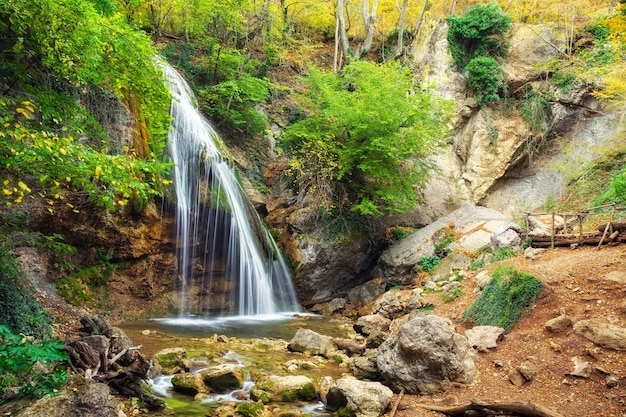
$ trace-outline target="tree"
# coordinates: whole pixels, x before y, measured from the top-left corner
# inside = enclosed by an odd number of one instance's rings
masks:
[[[313,70],[305,80],[309,88],[305,102],[310,116],[288,127],[282,139],[282,146],[290,155],[290,171],[298,187],[300,203],[307,201],[326,210],[337,206],[368,216],[404,211],[414,206],[418,200],[418,190],[426,184],[432,165],[425,159],[431,148],[446,138],[449,106],[443,101],[420,91],[413,91],[411,70],[394,61],[379,65],[363,61],[354,61],[337,74]]]

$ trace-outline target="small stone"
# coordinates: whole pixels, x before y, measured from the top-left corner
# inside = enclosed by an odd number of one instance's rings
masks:
[[[589,378],[591,375],[593,369],[589,362],[585,361],[578,357],[571,357],[574,364],[574,370],[568,374],[570,375],[584,378]]]
[[[147,336],[151,334],[151,330],[144,330],[142,332],[141,330],[141,334],[144,336]]]
[[[547,330],[554,333],[558,333],[562,332],[570,326],[571,326],[573,322],[571,318],[565,315],[560,316],[552,319],[546,322],[545,326]]]
[[[608,388],[613,388],[617,386],[618,384],[618,380],[616,376],[611,374],[605,377],[605,383]]]
[[[529,381],[533,380],[538,374],[538,369],[536,365],[533,360],[527,359],[521,363],[518,369],[519,373],[522,374],[525,379]]]
[[[511,369],[508,374],[508,377],[511,383],[516,386],[520,386],[526,383],[527,379],[516,369]]]

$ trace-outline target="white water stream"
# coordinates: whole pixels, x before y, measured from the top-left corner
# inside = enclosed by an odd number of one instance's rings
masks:
[[[177,206],[177,236],[180,294],[179,316],[203,316],[208,319],[217,316],[257,316],[300,311],[288,269],[274,241],[248,200],[237,178],[236,172],[220,151],[221,139],[209,122],[196,110],[194,97],[186,81],[169,65],[164,70],[170,82],[170,89],[173,97],[171,109],[172,125],[168,139],[169,153],[175,165],[173,174]]]

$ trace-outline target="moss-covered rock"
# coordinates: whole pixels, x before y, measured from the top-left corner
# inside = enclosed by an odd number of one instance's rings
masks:
[[[242,369],[236,365],[230,364],[224,364],[212,367],[200,372],[202,376],[204,383],[214,391],[221,392],[242,388],[244,383],[244,373]]]
[[[207,393],[211,391],[206,387],[204,383],[201,375],[194,373],[182,373],[174,375],[171,382],[172,382],[173,389],[177,392],[191,396],[195,396],[200,393]]]

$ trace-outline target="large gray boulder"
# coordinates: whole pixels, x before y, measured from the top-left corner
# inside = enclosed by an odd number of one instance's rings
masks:
[[[450,321],[444,318],[433,315],[425,315],[411,317],[406,323],[401,326],[396,336],[389,339],[381,345],[378,351],[377,362],[381,375],[386,384],[398,391],[404,389],[407,394],[429,394],[444,391],[453,383],[464,384],[473,384],[478,376],[478,371],[475,361],[475,354],[466,337],[455,332]]]
[[[326,408],[332,411],[336,411],[342,407],[352,415],[356,417],[378,417],[382,415],[391,401],[393,393],[389,388],[378,382],[368,382],[350,378],[340,378],[330,389],[327,395],[327,399]]]
[[[331,337],[319,334],[309,329],[300,328],[296,333],[288,345],[288,350],[295,352],[308,353],[314,355],[320,355],[328,358],[333,352],[337,351],[337,346]]]

